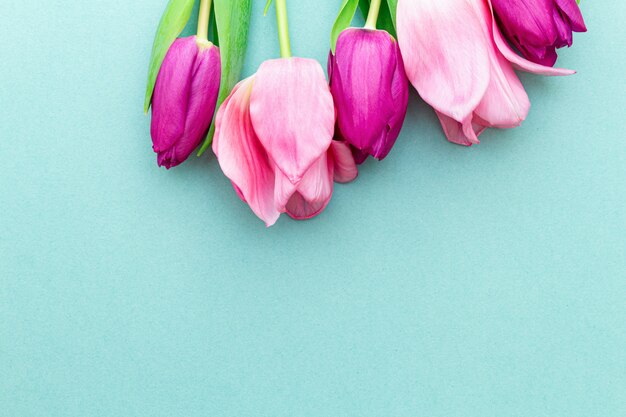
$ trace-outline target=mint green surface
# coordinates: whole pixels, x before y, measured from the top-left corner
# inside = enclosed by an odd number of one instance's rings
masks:
[[[534,107],[521,129],[485,133],[480,146],[468,149],[446,143],[433,112],[413,94],[404,131],[387,161],[365,165],[356,184],[338,187],[327,211],[313,221],[299,223],[283,218],[269,231],[239,199],[210,155],[168,172],[157,168],[142,107],[151,42],[166,1],[48,1],[2,0],[0,34],[0,391],[0,417],[58,416],[277,417],[621,417],[626,416],[626,95],[624,68],[626,2],[614,0],[582,2],[590,33],[575,36],[575,48],[561,52],[560,65],[580,71],[569,79],[522,75]],[[341,1],[289,1],[293,53],[326,61],[331,27]],[[263,19],[264,1],[254,0],[247,75],[265,59],[278,56],[273,12]]]

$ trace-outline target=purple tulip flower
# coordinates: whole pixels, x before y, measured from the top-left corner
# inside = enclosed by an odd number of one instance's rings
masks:
[[[503,32],[510,42],[529,60],[545,66],[554,66],[557,59],[556,49],[572,45],[572,32],[583,32],[587,30],[580,10],[575,0],[491,0],[497,18]]]
[[[210,126],[214,113],[220,85],[221,67],[219,48],[210,43],[197,42],[195,36],[177,39],[170,48],[162,64],[156,81],[152,103],[152,114],[151,133],[154,151],[158,154],[158,165],[168,169],[184,162],[203,140]]]
[[[330,53],[328,65],[331,92],[333,96],[337,113],[337,134],[353,146],[359,164],[369,155],[381,160],[387,156],[399,135],[407,110],[409,90],[408,81],[398,43],[388,32],[380,30],[349,28],[342,32],[337,41],[335,54]]]

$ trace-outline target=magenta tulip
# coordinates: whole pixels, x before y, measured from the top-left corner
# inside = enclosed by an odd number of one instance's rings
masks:
[[[586,26],[576,0],[491,0],[498,21],[503,32],[511,43],[529,60],[547,66],[553,66],[557,59],[556,49],[566,46],[571,46],[573,41],[572,32],[586,32]]]
[[[340,135],[355,148],[360,163],[369,155],[381,160],[387,156],[394,144],[400,132],[406,114],[408,102],[408,81],[398,43],[388,32],[380,30],[350,28],[343,31],[338,38],[334,55],[331,51],[329,56],[328,69],[330,80],[330,86],[337,112],[337,127]]]
[[[154,151],[158,154],[158,166],[164,166],[168,169],[184,162],[203,140],[210,126],[214,113],[220,85],[221,68],[219,48],[208,42],[196,42],[196,36],[177,39],[170,48],[162,64],[156,81],[152,103],[152,114],[151,133]]]
[[[349,182],[357,176],[357,170],[349,148],[346,143],[333,140],[335,112],[331,95],[322,68],[316,61],[299,58],[285,58],[267,61],[261,65],[257,74],[239,83],[218,111],[213,148],[223,172],[231,181],[240,198],[249,205],[253,212],[269,226],[276,222],[282,212],[296,219],[308,219],[320,213],[329,203],[333,189],[333,178],[339,182]]]
[[[574,71],[552,68],[530,62],[513,52],[504,39],[495,21],[488,0],[399,0],[397,12],[398,37],[409,79],[423,99],[434,108],[449,141],[466,146],[479,143],[478,136],[487,128],[510,128],[518,126],[526,118],[530,105],[528,97],[519,79],[515,73],[514,68],[545,75],[569,75]]]

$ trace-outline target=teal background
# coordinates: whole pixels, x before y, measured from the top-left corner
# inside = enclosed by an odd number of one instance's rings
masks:
[[[561,52],[560,65],[580,71],[569,79],[521,75],[534,107],[520,129],[485,133],[481,145],[468,149],[447,143],[432,111],[413,94],[407,122],[395,149],[384,163],[367,163],[354,185],[338,186],[329,208],[318,219],[302,223],[283,218],[269,230],[238,199],[213,157],[197,159],[169,172],[157,168],[149,137],[149,119],[141,111],[152,36],[166,1],[64,1],[2,0],[0,7],[0,253],[0,417],[61,416],[345,416],[626,417],[626,186],[624,40],[625,5],[624,1],[582,1],[589,32],[575,36],[575,48]],[[293,1],[289,1],[294,54],[326,60],[331,24],[340,1]],[[255,0],[246,75],[278,53],[273,15],[262,17],[263,1]]]

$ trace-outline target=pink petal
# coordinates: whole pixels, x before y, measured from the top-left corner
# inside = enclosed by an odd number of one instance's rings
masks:
[[[264,221],[268,227],[274,224],[280,215],[274,204],[274,185],[275,179],[272,165],[267,154],[255,134],[250,117],[249,109],[251,93],[255,80],[253,76],[240,82],[220,108],[216,120],[216,128],[213,145],[213,150],[225,175],[231,180],[240,197],[247,202],[255,214]]]
[[[282,213],[286,212],[286,207],[289,201],[292,197],[297,191],[297,188],[280,170],[276,169],[275,172],[274,199],[275,207],[278,212]]]
[[[328,157],[330,152],[322,156],[316,163],[315,162],[306,173],[297,187],[297,191],[309,202],[327,202],[331,197],[333,189],[333,165],[332,156]]]
[[[253,125],[259,139],[275,164],[287,177],[294,184],[298,183],[315,162],[327,151],[333,137],[335,120],[335,107],[322,68],[318,62],[310,59],[296,58],[268,60],[260,66],[252,94],[250,110]]]
[[[192,87],[193,73],[198,52],[198,48],[194,36],[176,39],[169,49],[163,61],[156,80],[152,102],[152,111],[151,134],[154,142],[153,147],[155,152],[165,151],[173,146],[180,137],[184,134],[191,91]]]
[[[490,10],[491,18],[490,18],[492,29],[493,38],[497,47],[507,60],[512,63],[515,68],[524,71],[542,75],[553,76],[562,76],[575,74],[575,71],[566,69],[554,68],[537,64],[527,60],[514,52],[510,47],[504,38],[498,26],[494,17],[492,4],[491,0],[488,0]]]
[[[481,1],[475,2],[477,13],[482,19],[482,26],[486,37],[490,39],[489,51],[490,69],[491,76],[488,88],[480,103],[474,111],[474,116],[485,122],[488,127],[509,128],[519,126],[526,117],[530,108],[530,102],[526,93],[510,62],[502,55],[493,39],[493,29],[498,30],[497,26],[492,24],[492,14],[486,4]]]
[[[286,213],[295,220],[307,220],[317,216],[324,210],[330,201],[330,197],[326,200],[310,201],[306,200],[300,193],[295,193],[289,201],[286,207]]]
[[[220,85],[221,71],[221,61],[219,49],[212,45],[208,47],[199,49],[191,71],[191,83],[186,105],[187,109],[184,133],[168,148],[160,150],[158,156],[159,165],[169,168],[184,162],[205,138],[214,115]]]
[[[289,216],[295,219],[300,220],[309,219],[318,215],[326,208],[331,198],[333,190],[333,173],[332,156],[329,154],[321,157],[307,172],[298,186],[297,192],[290,199],[286,206],[286,211]]]
[[[436,113],[440,121],[445,134],[447,138],[450,142],[465,146],[471,146],[479,143],[478,136],[485,130],[486,126],[481,124],[478,122],[472,122],[473,116],[470,116],[463,124],[436,110]]]
[[[286,212],[291,217],[298,220],[305,220],[316,216],[327,206],[331,198],[333,189],[333,169],[331,157],[324,155],[309,169],[302,179],[302,181],[296,186],[284,175],[278,169],[276,173],[275,196],[277,209],[282,212]]]
[[[511,65],[498,51],[495,51],[491,58],[492,60],[490,83],[486,93],[479,105],[475,110],[474,115],[487,122],[489,127],[504,128],[510,128],[518,126],[525,120],[530,108],[530,101],[519,79],[515,73]]]
[[[347,183],[356,179],[358,175],[358,170],[350,145],[343,141],[333,140],[331,144],[331,150],[333,159],[334,175],[334,181],[340,183]]]
[[[398,0],[397,19],[398,38],[408,77],[423,99],[439,111],[460,122],[470,115],[483,97],[489,82],[489,70],[488,47],[490,40],[486,39],[480,24],[480,18],[469,0]]]

